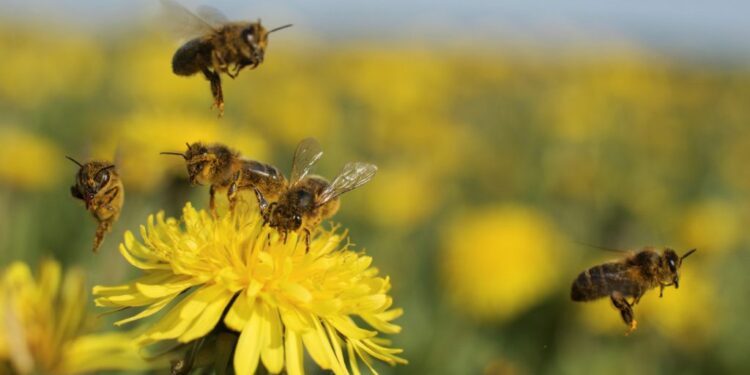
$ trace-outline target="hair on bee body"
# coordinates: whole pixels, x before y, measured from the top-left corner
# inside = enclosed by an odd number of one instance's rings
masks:
[[[83,201],[87,210],[94,216],[98,223],[92,251],[97,252],[106,234],[111,231],[113,225],[118,219],[124,203],[124,187],[114,164],[106,161],[91,161],[82,163],[67,155],[66,158],[76,164],[79,168],[75,180],[75,184],[70,187],[72,197]]]
[[[238,21],[230,21],[216,9],[204,6],[200,8],[194,13],[172,0],[161,0],[164,11],[174,23],[179,23],[181,28],[189,29],[191,39],[178,48],[172,59],[172,69],[174,74],[182,76],[191,76],[201,72],[209,82],[214,101],[212,107],[218,109],[220,118],[223,114],[224,102],[221,74],[225,74],[234,80],[243,68],[256,69],[264,60],[270,34],[293,26],[288,24],[267,30],[262,25],[260,19],[254,22]]]
[[[337,177],[331,182],[319,176],[308,175],[323,153],[318,141],[313,138],[306,138],[300,142],[294,154],[289,182],[276,201],[269,200],[262,191],[256,189],[256,194],[264,221],[281,232],[285,239],[288,231],[304,231],[306,246],[309,250],[311,232],[322,220],[332,217],[338,210],[340,206],[340,196],[365,184],[373,178],[377,170],[377,166],[368,163],[354,162],[347,163]]]
[[[635,330],[638,322],[634,319],[633,307],[648,290],[659,287],[661,298],[665,288],[671,286],[679,289],[680,281],[679,270],[684,259],[694,253],[697,249],[691,249],[680,257],[673,249],[667,248],[660,252],[651,247],[646,247],[617,261],[600,264],[592,267],[580,273],[574,281],[571,290],[571,300],[578,302],[590,301],[609,296],[613,304],[620,312],[622,318],[628,327],[628,334]],[[633,298],[629,302],[626,298]]]
[[[212,213],[216,217],[216,209],[215,196],[217,192],[226,192],[229,203],[230,212],[234,211],[240,191],[257,189],[274,198],[282,191],[286,184],[286,180],[281,172],[274,166],[257,161],[243,158],[240,153],[220,143],[210,144],[196,142],[191,144],[186,142],[187,149],[184,153],[172,152],[161,152],[161,154],[181,156],[185,161],[190,183],[196,185],[209,185],[209,206]]]

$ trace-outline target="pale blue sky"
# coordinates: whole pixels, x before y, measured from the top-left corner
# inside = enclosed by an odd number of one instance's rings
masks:
[[[485,40],[494,38],[549,43],[589,41],[599,43],[611,40],[631,40],[657,47],[692,53],[717,53],[750,56],[750,1],[729,0],[707,1],[676,0],[637,1],[576,0],[567,1],[469,0],[428,1],[424,0],[401,1],[395,0],[359,1],[332,0],[318,1],[300,0],[286,1],[260,0],[233,1],[227,0],[210,1],[186,0],[180,2],[192,10],[202,4],[209,4],[221,10],[232,19],[253,19],[260,16],[269,25],[293,22],[298,33],[311,33],[327,39],[399,37],[425,39],[433,41],[456,38]],[[152,15],[160,8],[157,0],[0,0],[0,19],[55,19],[88,27],[115,26],[121,29]]]

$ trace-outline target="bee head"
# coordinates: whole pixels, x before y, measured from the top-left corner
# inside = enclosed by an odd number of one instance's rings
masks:
[[[76,179],[76,184],[71,187],[71,192],[72,196],[85,202],[87,210],[94,206],[94,199],[99,192],[106,188],[110,181],[114,172],[115,166],[108,162],[94,161],[82,164],[71,157],[65,156],[80,167]]]
[[[192,144],[186,142],[187,148],[186,153],[168,152],[160,152],[164,155],[174,155],[183,157],[186,162],[189,179],[192,184],[201,184],[210,182],[214,176],[216,167],[215,165],[217,158],[212,148],[200,142],[196,142]]]
[[[273,227],[283,231],[297,231],[302,225],[302,215],[299,208],[292,202],[282,198],[278,204],[274,204],[273,210],[271,212],[269,223],[271,227]]]
[[[678,256],[674,250],[670,249],[665,249],[663,255],[665,271],[670,275],[671,279],[670,281],[675,285],[675,288],[679,288],[679,270],[684,259],[696,251],[696,249],[692,249],[687,252],[682,256]]]
[[[242,33],[243,40],[249,47],[249,52],[247,58],[256,66],[264,61],[265,50],[267,46],[269,34],[283,29],[292,26],[291,24],[286,25],[272,29],[267,31],[262,25],[259,18],[258,21],[249,25]]]

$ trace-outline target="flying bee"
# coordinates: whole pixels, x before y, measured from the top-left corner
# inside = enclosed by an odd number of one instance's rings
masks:
[[[123,184],[113,164],[106,161],[92,161],[82,164],[71,157],[65,156],[79,167],[75,185],[71,186],[71,196],[84,201],[86,209],[92,213],[98,224],[93,245],[93,251],[97,252],[106,233],[110,232],[113,225],[119,217],[124,201],[124,191]]]
[[[339,196],[363,185],[371,180],[377,171],[377,167],[373,164],[358,162],[351,162],[346,164],[339,175],[330,183],[325,179],[319,176],[308,175],[312,167],[322,157],[322,151],[318,142],[313,138],[306,138],[299,143],[294,155],[290,179],[288,184],[276,202],[268,203],[268,197],[259,189],[255,190],[264,221],[281,232],[285,238],[288,231],[304,230],[307,248],[309,249],[311,232],[322,220],[333,216],[339,208],[340,204]]]
[[[209,80],[214,102],[213,107],[219,109],[219,117],[223,115],[224,102],[220,74],[224,73],[234,79],[244,67],[257,68],[264,60],[269,34],[293,26],[289,24],[268,30],[263,27],[260,20],[253,22],[231,22],[220,12],[214,8],[203,6],[193,13],[172,0],[161,0],[164,9],[175,26],[182,28],[182,33],[194,38],[182,45],[175,53],[172,60],[172,69],[175,74],[183,76],[190,76],[200,72]]]
[[[243,159],[239,153],[222,144],[204,144],[200,142],[191,144],[187,143],[187,149],[186,153],[164,152],[160,154],[181,156],[185,159],[190,183],[199,185],[210,184],[210,197],[209,206],[212,213],[216,217],[215,193],[226,190],[228,199],[230,203],[230,212],[233,212],[237,199],[238,191],[249,189],[257,189],[272,199],[276,199],[286,186],[286,180],[282,173],[275,167],[271,165],[252,160]]]
[[[674,285],[675,289],[679,288],[679,270],[684,259],[696,251],[696,249],[690,250],[680,257],[671,248],[666,248],[660,253],[651,247],[645,247],[639,251],[619,261],[606,263],[592,267],[578,275],[572,286],[571,295],[572,301],[589,301],[609,296],[613,304],[620,312],[622,319],[628,326],[627,335],[637,328],[637,322],[634,318],[633,307],[648,290],[656,287],[660,287],[660,297],[663,297],[664,288]],[[632,297],[632,301],[628,302],[626,297]]]

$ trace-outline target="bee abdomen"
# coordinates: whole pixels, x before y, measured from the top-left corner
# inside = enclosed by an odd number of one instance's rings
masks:
[[[613,286],[609,279],[623,271],[622,265],[614,263],[608,263],[592,267],[578,275],[573,283],[571,291],[571,299],[574,301],[589,301],[608,296],[611,292]]]
[[[211,45],[200,38],[196,38],[187,42],[176,51],[172,60],[172,66],[174,74],[189,76],[201,71],[202,68],[209,66],[210,58]]]

